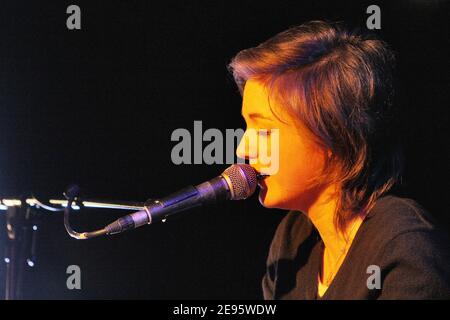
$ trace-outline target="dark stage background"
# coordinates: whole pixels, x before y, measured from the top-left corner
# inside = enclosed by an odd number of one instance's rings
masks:
[[[186,185],[199,183],[218,175],[227,165],[174,165],[171,161],[171,133],[177,128],[185,128],[193,132],[193,120],[203,120],[203,128],[245,128],[240,112],[241,98],[225,65],[241,49],[256,45],[288,27],[316,19],[342,20],[352,27],[366,28],[366,7],[372,3],[381,6],[382,29],[374,32],[393,46],[398,58],[399,95],[397,104],[401,111],[400,126],[403,130],[406,166],[402,187],[397,193],[417,200],[449,229],[450,225],[448,210],[448,118],[449,114],[448,29],[448,11],[443,1],[395,1],[385,2],[305,1],[273,2],[153,1],[63,1],[2,1],[0,7],[0,197],[15,197],[32,192],[42,198],[59,197],[69,183],[79,183],[86,197],[143,201],[151,197],[164,196]],[[48,214],[43,217],[39,236],[37,265],[25,278],[25,298],[35,299],[140,298],[158,299],[175,298],[209,299],[232,298],[262,298],[260,283],[270,242],[276,227],[283,215],[283,211],[263,209],[253,197],[246,201],[228,203],[194,210],[165,224],[144,227],[125,234],[86,241],[74,241],[64,231],[62,214]],[[87,210],[71,218],[77,230],[91,230],[110,222],[126,212],[119,211]],[[73,3],[81,7],[82,30],[70,31],[66,29],[66,7]],[[82,290],[66,289],[66,267],[73,264],[81,266]],[[0,264],[0,295],[4,290],[5,266]],[[0,211],[1,234],[4,239],[4,214]]]

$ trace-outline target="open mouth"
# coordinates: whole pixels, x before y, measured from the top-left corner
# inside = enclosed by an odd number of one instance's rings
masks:
[[[267,177],[271,175],[263,174],[257,174],[257,180],[262,180]]]

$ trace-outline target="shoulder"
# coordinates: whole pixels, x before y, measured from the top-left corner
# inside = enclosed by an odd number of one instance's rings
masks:
[[[443,230],[429,213],[422,206],[412,199],[396,197],[397,196],[387,196],[380,199],[368,215],[363,225],[363,229],[362,233],[368,246],[372,247],[378,254],[388,254],[407,257],[410,259],[418,259],[425,255],[433,254],[436,257],[447,257],[449,249],[449,238],[447,232]]]
[[[367,216],[365,223],[375,230],[386,239],[392,239],[403,234],[419,232],[423,232],[432,234],[441,235],[441,231],[432,215],[418,203],[411,199],[389,195],[379,199]]]
[[[379,257],[378,261],[383,272],[383,290],[380,298],[390,299],[395,298],[448,298],[450,293],[450,247],[448,235],[440,229],[436,222],[428,212],[414,200],[392,196],[388,196],[380,199],[367,217],[365,234],[366,244],[374,249],[373,253]]]

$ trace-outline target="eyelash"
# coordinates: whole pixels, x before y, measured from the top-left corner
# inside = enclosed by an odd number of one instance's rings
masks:
[[[262,136],[270,136],[271,132],[271,130],[269,129],[261,129],[263,130],[258,130],[258,134]]]

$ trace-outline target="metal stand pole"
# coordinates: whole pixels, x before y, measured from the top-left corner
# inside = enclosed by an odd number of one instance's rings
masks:
[[[7,240],[4,260],[6,264],[6,269],[5,300],[21,299],[23,297],[22,286],[25,269],[34,267],[38,226],[35,222],[35,211],[30,207],[24,207],[15,206],[7,208],[6,217]]]
[[[23,298],[23,282],[26,271],[35,266],[36,260],[36,247],[39,216],[42,208],[47,211],[62,212],[64,207],[68,205],[68,200],[49,200],[51,204],[60,206],[59,208],[46,205],[34,198],[27,199],[4,199],[0,200],[0,211],[4,211],[6,216],[6,239],[4,261],[6,263],[5,296],[5,300],[13,300]],[[143,210],[145,204],[140,202],[99,200],[91,199],[78,202],[82,207],[104,209],[129,210]],[[72,203],[72,209],[81,209],[78,204]]]

